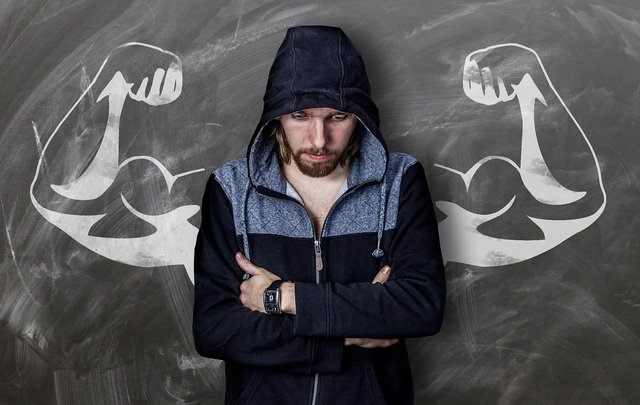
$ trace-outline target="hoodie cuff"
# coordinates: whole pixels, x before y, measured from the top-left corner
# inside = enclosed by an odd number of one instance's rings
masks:
[[[329,285],[328,283],[317,284],[296,282],[295,287],[296,315],[295,314],[294,333],[297,336],[305,336],[326,337],[330,335],[329,326],[330,324],[327,298]]]

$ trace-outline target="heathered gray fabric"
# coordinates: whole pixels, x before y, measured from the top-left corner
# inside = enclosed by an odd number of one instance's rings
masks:
[[[293,237],[313,238],[313,232],[311,221],[304,208],[299,203],[261,195],[251,188],[247,200],[247,232],[253,234],[268,234]],[[323,236],[331,236],[370,232],[377,233],[380,207],[380,183],[362,187],[353,192],[349,192],[342,196],[334,207],[326,222]],[[248,180],[246,159],[237,159],[213,171],[232,204],[236,229],[240,232],[244,218],[242,206]],[[398,209],[398,201],[402,177],[406,170],[417,161],[409,155],[398,153],[390,153],[387,169],[387,187],[386,194],[387,204],[384,230],[395,228]],[[355,172],[369,177],[372,172],[364,172],[365,165],[360,165],[360,171]],[[283,195],[286,191],[286,182],[283,182]],[[354,177],[354,168],[348,178]],[[273,180],[272,174],[267,175]],[[279,170],[276,162],[275,169]]]
[[[269,134],[265,134],[265,127],[258,134],[254,142],[251,146],[250,159],[249,163],[253,185],[257,186],[259,185],[283,194],[286,193],[286,182],[279,168],[279,163],[276,154],[276,141],[274,137]]]
[[[325,225],[323,236],[333,236],[368,232],[377,233],[378,229],[380,207],[381,183],[374,186],[364,187],[344,196],[333,209]],[[406,170],[416,162],[415,158],[406,154],[390,153],[386,176],[387,188],[385,194],[387,202],[384,230],[395,229],[398,210],[399,197],[402,177]]]
[[[256,234],[269,234],[296,237],[311,237],[313,234],[311,222],[304,208],[300,205],[291,201],[260,195],[256,192],[255,188],[250,188],[246,204],[247,233]],[[245,218],[242,208],[248,182],[246,157],[241,159],[233,160],[216,169],[214,173],[230,201],[232,205],[235,227],[238,235],[241,235]]]
[[[363,183],[371,181],[381,181],[384,174],[387,163],[387,158],[385,150],[382,145],[369,130],[365,128],[360,144],[359,155],[353,162],[350,173],[348,177],[348,187],[350,188]]]

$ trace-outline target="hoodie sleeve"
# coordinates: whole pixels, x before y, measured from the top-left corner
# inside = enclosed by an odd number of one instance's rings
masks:
[[[296,299],[295,335],[302,336],[396,338],[426,336],[437,333],[441,325],[445,301],[445,278],[435,214],[422,165],[417,162],[408,168],[403,176],[400,192],[399,207],[395,232],[388,248],[391,271],[390,279],[384,285],[365,282],[346,284],[331,282],[318,284],[295,283]]]
[[[241,250],[238,246],[230,201],[213,174],[207,183],[202,204],[202,221],[195,248],[195,288],[193,322],[193,336],[196,349],[200,355],[226,360],[245,365],[278,368],[296,373],[340,372],[344,342],[342,338],[294,336],[294,319],[290,316],[274,316],[252,311],[243,306],[239,298],[239,287],[242,279],[242,272],[235,262],[234,254]]]

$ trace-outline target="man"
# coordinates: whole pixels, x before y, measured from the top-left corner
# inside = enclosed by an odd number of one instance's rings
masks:
[[[440,328],[445,297],[445,280],[434,213],[422,165],[407,154],[388,153],[378,125],[378,111],[370,97],[370,87],[360,54],[339,28],[313,26],[289,28],[271,69],[264,99],[264,111],[248,147],[247,158],[232,161],[215,170],[208,183],[202,205],[202,223],[196,245],[195,274],[194,341],[200,355],[226,360],[226,404],[307,404],[352,403],[371,404],[413,404],[413,386],[404,338],[435,334]]]

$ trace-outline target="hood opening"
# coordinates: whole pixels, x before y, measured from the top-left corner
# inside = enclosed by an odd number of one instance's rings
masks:
[[[277,52],[269,74],[264,97],[264,108],[247,150],[250,180],[255,185],[275,186],[275,191],[282,190],[282,184],[274,183],[268,172],[274,165],[272,154],[275,140],[270,136],[270,122],[283,115],[308,108],[325,107],[354,114],[365,128],[362,138],[361,154],[366,156],[365,161],[353,166],[360,175],[380,181],[385,171],[388,154],[386,144],[379,129],[379,117],[378,110],[371,98],[370,85],[362,57],[346,34],[340,28],[324,26],[299,26],[289,28],[282,43]],[[382,162],[383,167],[371,167]],[[362,179],[352,179],[357,183]]]

